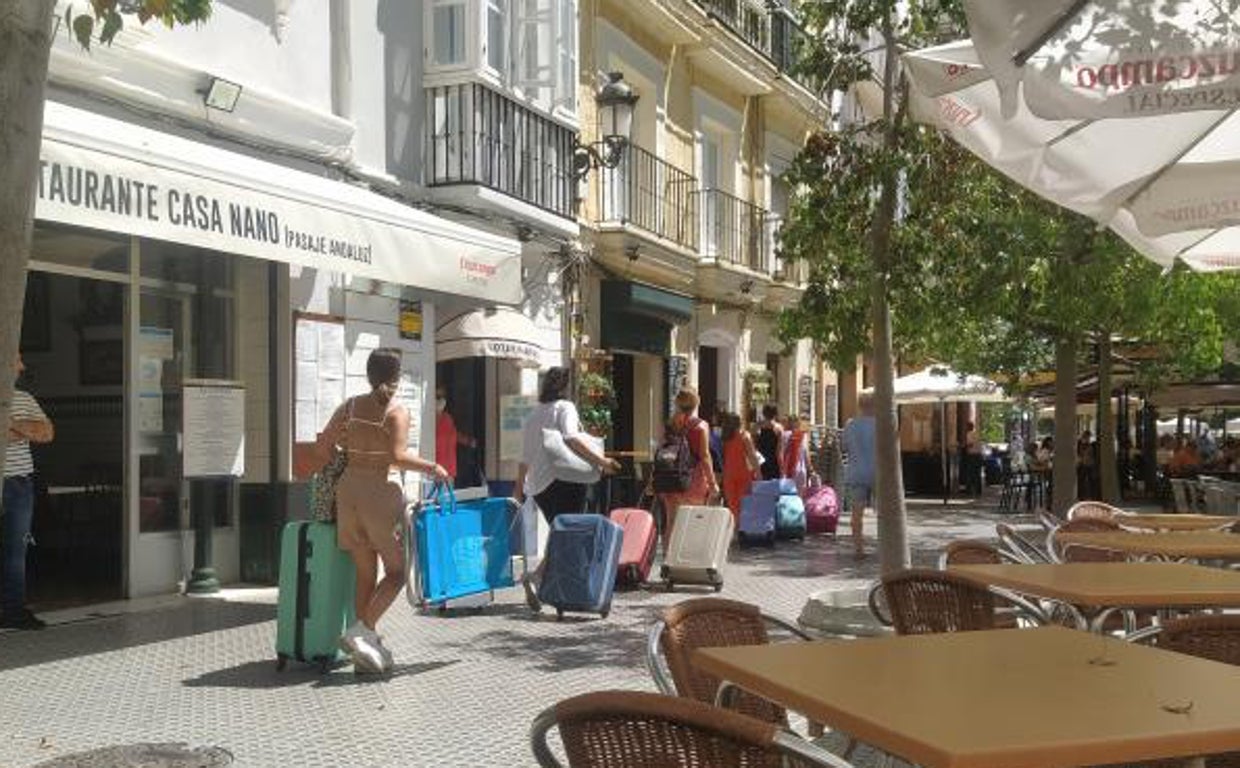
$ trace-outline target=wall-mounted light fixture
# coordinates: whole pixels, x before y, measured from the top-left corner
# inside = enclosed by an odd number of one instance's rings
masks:
[[[244,88],[239,84],[212,76],[207,86],[199,91],[203,98],[204,105],[210,108],[230,113],[234,111]]]
[[[596,94],[601,140],[593,144],[585,145],[579,143],[574,146],[574,173],[579,180],[584,179],[592,169],[606,168],[613,169],[620,163],[624,150],[630,142],[634,109],[638,98],[620,72],[610,72],[607,81]]]

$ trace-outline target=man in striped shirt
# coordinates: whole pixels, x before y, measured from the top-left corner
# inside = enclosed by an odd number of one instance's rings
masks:
[[[34,494],[33,478],[34,468],[29,443],[48,443],[54,438],[54,426],[32,396],[23,390],[15,389],[10,410],[6,441],[3,487],[2,525],[0,529],[0,629],[41,629],[46,625],[25,606],[26,552],[32,524]],[[16,376],[20,377],[25,368],[19,353],[16,362]]]

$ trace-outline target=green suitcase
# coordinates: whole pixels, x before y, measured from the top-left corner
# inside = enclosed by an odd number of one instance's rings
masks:
[[[337,547],[336,525],[330,523],[299,521],[287,523],[282,533],[276,643],[277,669],[283,669],[289,659],[318,664],[323,673],[344,657],[338,645],[342,633],[354,620],[355,568],[349,555]]]

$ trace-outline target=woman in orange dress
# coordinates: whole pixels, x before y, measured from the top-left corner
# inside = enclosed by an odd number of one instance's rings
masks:
[[[677,394],[675,400],[676,412],[667,428],[674,433],[684,433],[695,462],[689,487],[680,493],[664,493],[659,496],[666,514],[662,545],[666,548],[680,505],[704,505],[720,494],[709,449],[709,425],[698,416],[699,397],[695,388],[686,385]]]
[[[741,420],[738,414],[724,413],[721,418],[723,433],[723,489],[726,502],[734,517],[734,521],[738,523],[742,498],[750,493],[752,482],[756,479],[759,467],[755,457],[756,453],[753,441],[749,433],[741,428]]]

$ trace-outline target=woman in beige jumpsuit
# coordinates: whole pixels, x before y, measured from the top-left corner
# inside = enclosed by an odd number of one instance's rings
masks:
[[[443,467],[420,458],[407,449],[410,414],[405,406],[392,400],[399,381],[400,359],[398,351],[380,348],[371,353],[367,362],[367,376],[373,391],[349,399],[337,409],[319,439],[321,449],[337,446],[348,453],[347,467],[336,487],[337,534],[339,547],[350,554],[356,567],[356,621],[341,638],[341,646],[351,654],[356,672],[381,672],[391,669],[392,657],[375,631],[379,620],[395,599],[405,584],[405,560],[401,534],[405,498],[400,472],[406,470],[422,472],[442,481],[449,477]],[[383,561],[384,578],[378,579],[378,563]]]

